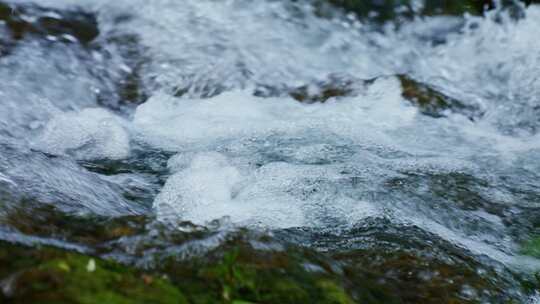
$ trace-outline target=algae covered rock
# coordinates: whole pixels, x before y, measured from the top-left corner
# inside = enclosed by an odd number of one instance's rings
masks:
[[[28,235],[47,238],[53,238],[73,243],[80,244],[96,248],[101,244],[123,237],[127,237],[143,233],[145,226],[150,220],[143,216],[129,216],[110,218],[99,216],[78,216],[74,214],[65,213],[50,205],[40,204],[36,206],[30,201],[22,201],[14,207],[6,208],[2,217],[0,217],[0,225],[5,225],[23,234]]]
[[[390,303],[475,303],[480,299],[487,301],[509,301],[518,298],[511,290],[519,291],[519,281],[513,281],[511,272],[496,273],[479,263],[473,255],[468,255],[447,242],[417,228],[395,227],[392,223],[373,219],[338,236],[322,231],[293,230],[281,231],[271,234],[243,229],[223,229],[219,223],[207,228],[181,223],[173,227],[154,222],[152,218],[140,216],[104,218],[65,214],[55,209],[26,205],[3,214],[0,228],[7,226],[18,231],[22,246],[0,242],[0,263],[7,266],[0,269],[1,294],[0,301],[8,303],[91,303],[239,303],[334,303],[338,304],[359,303],[367,304]],[[80,250],[83,254],[38,244],[47,244]],[[317,240],[313,247],[296,245],[308,239]],[[47,243],[51,238],[60,242]],[[318,250],[314,247],[327,248],[331,250]],[[117,261],[104,260],[99,257]]]
[[[167,273],[173,282],[183,290],[189,290],[187,297],[190,302],[197,303],[326,303],[342,304],[357,303],[350,295],[339,276],[331,270],[331,266],[322,259],[313,254],[302,250],[292,248],[283,250],[276,248],[258,250],[238,238],[228,242],[223,246],[204,255],[183,261],[173,258],[162,261],[158,267]],[[391,296],[385,295],[386,299]]]
[[[536,236],[531,239],[524,244],[522,248],[522,252],[527,255],[532,256],[538,258],[540,258],[540,236]]]
[[[3,303],[106,303],[114,304],[119,303],[125,304],[138,303],[187,303],[181,292],[166,279],[137,271],[113,262],[99,259],[75,253],[70,253],[51,248],[28,248],[0,242],[0,261],[3,266],[0,272],[2,279],[2,291],[0,298]]]

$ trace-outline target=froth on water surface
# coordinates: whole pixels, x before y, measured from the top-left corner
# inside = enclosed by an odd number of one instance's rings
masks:
[[[338,10],[331,16],[323,15],[311,1],[188,0],[184,1],[89,1],[49,0],[28,4],[28,0],[8,2],[19,14],[0,23],[0,36],[14,30],[13,21],[29,29],[19,36],[0,39],[0,64],[0,199],[9,209],[21,201],[54,206],[63,212],[80,215],[149,217],[161,224],[181,230],[184,222],[211,227],[217,219],[232,227],[275,232],[278,237],[288,236],[299,244],[332,251],[337,242],[356,245],[369,235],[373,242],[382,232],[371,233],[362,225],[386,223],[385,246],[408,236],[410,230],[452,245],[452,249],[478,258],[486,265],[505,265],[516,271],[538,270],[540,263],[536,258],[524,256],[523,245],[540,233],[540,44],[534,29],[540,28],[540,6],[530,5],[517,20],[506,11],[490,11],[481,16],[425,16],[381,24],[359,20]],[[94,34],[84,39],[68,27],[86,19]],[[38,22],[43,17],[69,20],[55,23],[54,31]],[[84,11],[94,17],[74,17]],[[118,240],[118,247],[133,239]]]

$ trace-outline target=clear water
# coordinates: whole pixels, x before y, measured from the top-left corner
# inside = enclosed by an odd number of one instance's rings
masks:
[[[98,14],[100,49],[86,50],[75,44],[60,44],[41,39],[25,39],[0,60],[0,195],[10,198],[29,198],[59,206],[68,212],[108,215],[151,213],[164,222],[190,221],[202,225],[224,217],[233,225],[262,229],[315,228],[340,233],[368,219],[383,218],[400,225],[420,228],[471,252],[526,272],[540,269],[540,261],[521,254],[520,245],[539,229],[540,205],[540,43],[535,29],[540,28],[540,7],[530,5],[523,20],[496,19],[491,12],[482,17],[431,17],[410,21],[397,28],[390,25],[380,28],[337,14],[335,18],[319,18],[307,2],[229,0],[81,1],[40,0],[39,5],[64,9],[76,6]],[[475,121],[451,111],[441,118],[427,117],[402,97],[402,87],[396,75],[405,73],[481,111]],[[329,99],[326,103],[302,104],[289,97],[286,89],[307,85],[316,93],[315,83],[337,76],[354,81],[377,78],[373,83],[359,85],[357,94]],[[135,68],[140,70],[140,82],[149,99],[139,105],[127,105],[113,92],[118,79]],[[129,58],[118,41],[126,37],[136,37],[138,58]],[[115,162],[128,168],[120,172],[94,169]]]

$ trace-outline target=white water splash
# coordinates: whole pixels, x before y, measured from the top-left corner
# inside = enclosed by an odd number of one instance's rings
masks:
[[[142,81],[152,97],[122,120],[111,113],[85,109],[97,106],[95,88],[103,86],[90,72],[78,73],[88,63],[76,56],[81,50],[60,47],[50,50],[41,45],[20,45],[15,55],[2,58],[0,94],[3,103],[1,137],[21,145],[34,141],[38,150],[56,154],[66,154],[76,159],[122,159],[131,154],[130,147],[146,147],[178,153],[169,163],[171,174],[153,205],[161,220],[190,220],[201,223],[227,215],[240,225],[261,225],[267,227],[324,227],[338,224],[349,227],[369,216],[384,216],[396,221],[410,222],[467,248],[481,248],[495,259],[512,263],[519,252],[518,241],[510,237],[512,226],[494,225],[494,217],[505,217],[508,221],[527,216],[526,208],[538,207],[540,135],[539,131],[540,45],[534,30],[540,27],[540,7],[530,6],[525,20],[496,22],[489,18],[469,17],[462,28],[460,19],[443,17],[412,21],[400,28],[374,31],[354,20],[318,18],[309,6],[275,1],[169,1],[46,1],[39,4],[63,7],[78,5],[97,11],[101,34],[98,40],[106,45],[107,36],[115,34],[136,35],[149,60],[143,66]],[[99,212],[127,208],[117,188],[96,174],[76,169],[71,160],[57,160],[54,167],[47,158],[30,156],[16,161],[17,169],[7,157],[1,158],[1,177],[27,185],[25,189],[51,201],[56,199],[81,201]],[[401,97],[402,89],[393,75],[406,72],[469,105],[478,106],[486,113],[474,122],[456,113],[436,120],[425,116]],[[332,99],[324,104],[301,104],[288,97],[253,97],[254,88],[267,87],[283,92],[283,87],[298,87],[335,74],[352,75],[350,79],[380,77],[359,95]],[[487,205],[458,207],[464,197],[447,198],[446,193],[436,193],[430,183],[441,177],[429,176],[461,174],[488,184],[471,192],[492,203],[494,211]],[[412,192],[398,187],[413,171],[426,178]],[[435,34],[445,43],[432,43]],[[449,190],[462,190],[459,185],[449,185]],[[73,179],[76,187],[65,190]],[[117,18],[127,13],[130,18]]]

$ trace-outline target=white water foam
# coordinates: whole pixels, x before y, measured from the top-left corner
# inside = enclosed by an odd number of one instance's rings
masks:
[[[129,135],[122,125],[123,123],[120,118],[103,109],[97,108],[88,108],[76,113],[72,113],[68,112],[59,114],[55,116],[48,122],[36,143],[37,146],[42,147],[45,152],[57,155],[70,155],[76,159],[82,160],[101,159],[121,159],[126,158],[129,154]]]
[[[169,162],[171,175],[153,204],[161,220],[190,220],[200,224],[226,215],[239,224],[277,227],[353,225],[368,216],[386,216],[397,221],[408,221],[463,246],[486,249],[493,258],[506,261],[520,249],[513,238],[496,242],[502,236],[510,236],[512,227],[493,224],[493,216],[528,216],[524,208],[538,207],[538,157],[540,149],[538,110],[540,91],[540,44],[533,29],[540,28],[540,7],[532,6],[526,10],[527,18],[518,22],[469,17],[461,29],[456,18],[430,18],[412,21],[398,30],[389,26],[383,31],[373,31],[355,20],[318,18],[309,6],[275,1],[134,0],[98,1],[47,0],[39,4],[66,7],[78,5],[97,11],[102,41],[112,32],[134,34],[150,59],[143,67],[143,80],[152,97],[136,109],[132,121],[119,123],[102,111],[81,109],[96,106],[95,79],[85,72],[73,78],[81,63],[77,57],[61,48],[41,53],[23,44],[16,56],[3,58],[2,80],[17,76],[0,90],[7,111],[2,111],[1,134],[27,142],[42,133],[37,149],[55,154],[66,154],[76,159],[123,158],[129,154],[128,136],[141,145],[177,153]],[[440,202],[444,194],[434,193],[426,181],[413,191],[396,190],[387,184],[398,178],[405,178],[411,172],[422,174],[465,174],[489,184],[478,194],[505,208],[502,214],[491,214],[485,205],[474,211],[453,206],[457,199]],[[336,73],[361,78],[380,77],[360,95],[332,99],[324,104],[301,104],[288,97],[261,98],[252,95],[253,88],[262,85],[274,88],[297,87]],[[438,87],[467,105],[479,105],[485,113],[473,122],[457,113],[438,119],[423,116],[402,98],[398,80],[390,75],[407,72],[415,78]],[[82,170],[72,175],[72,162],[64,173],[59,165],[51,182],[45,174],[32,174],[14,169],[4,160],[11,173],[1,172],[2,176],[19,184],[25,178],[39,180],[45,186],[37,192],[51,200],[62,195],[62,189],[72,178],[89,183],[68,193],[69,199],[87,198],[93,206],[103,207],[96,198],[103,194],[109,202],[119,197],[112,186],[97,194],[89,190],[103,183]],[[66,53],[71,67],[66,76],[59,67]],[[28,94],[20,84],[40,83],[45,89],[28,86]],[[77,125],[77,135],[61,130]],[[435,32],[445,43],[430,41]],[[61,193],[56,196],[45,191],[52,188]],[[32,70],[44,71],[33,79]],[[76,191],[94,193],[89,198]],[[103,130],[101,120],[111,121]],[[131,18],[116,18],[127,13]]]

